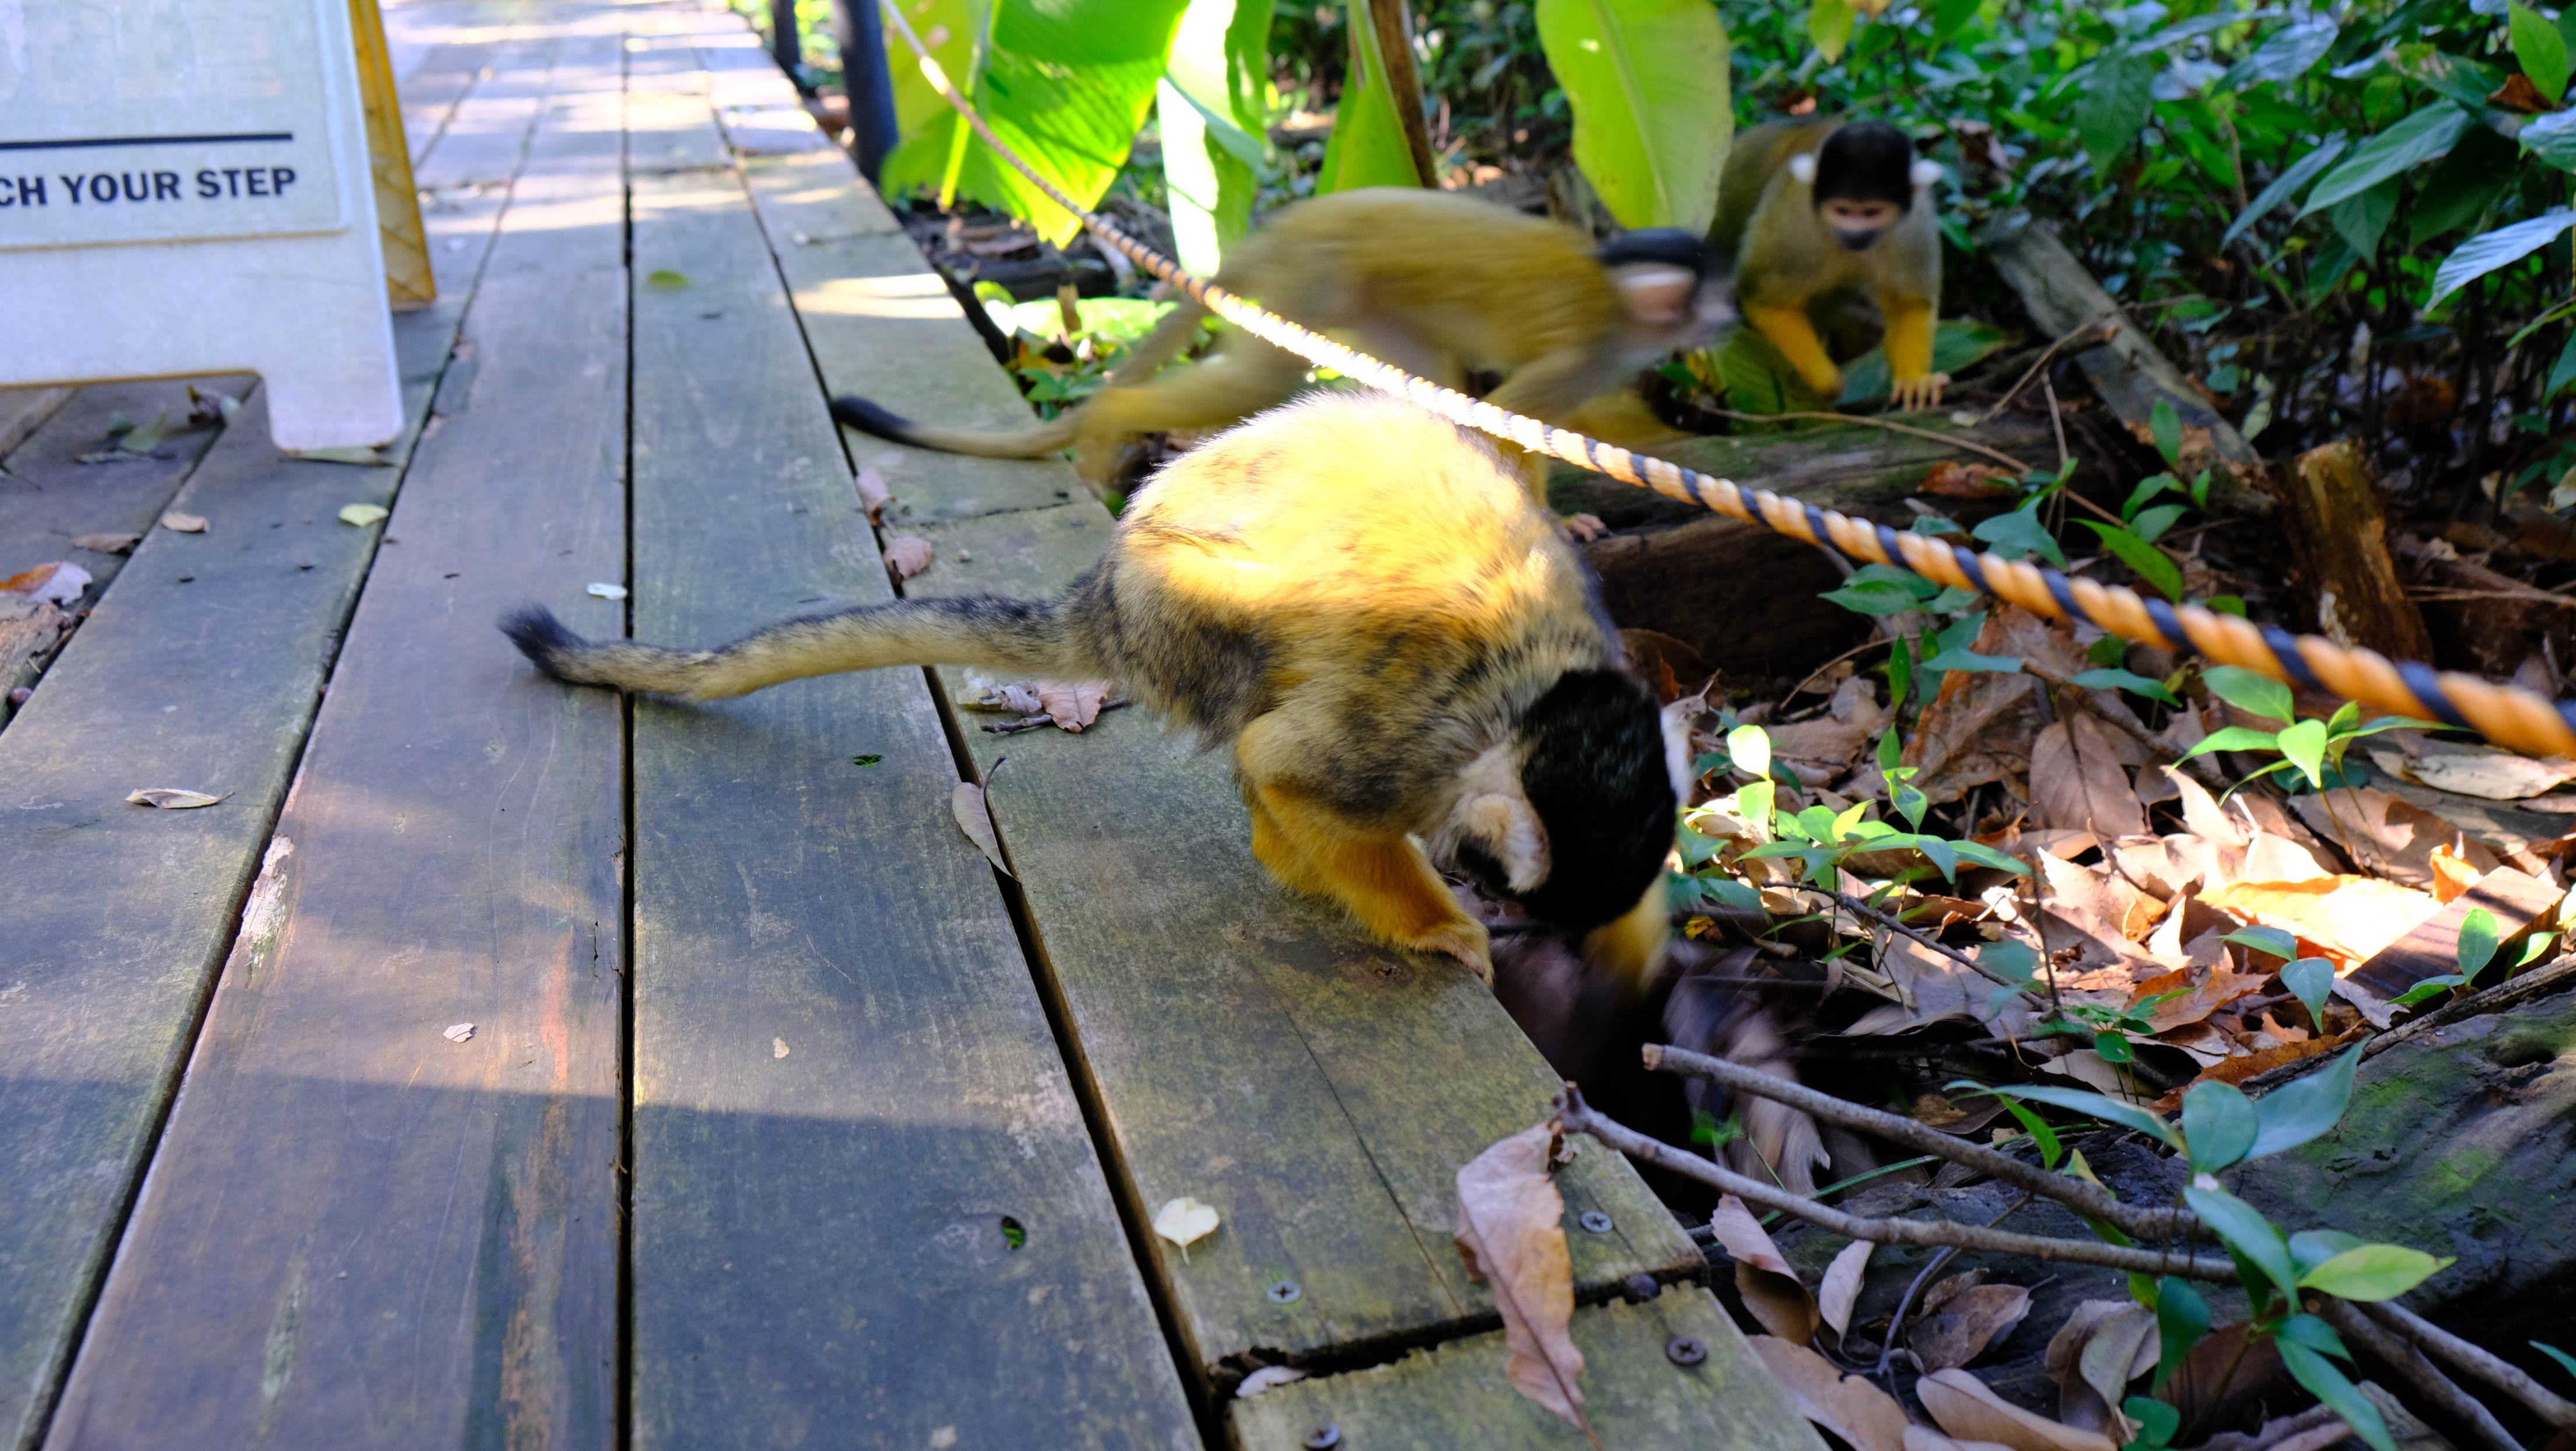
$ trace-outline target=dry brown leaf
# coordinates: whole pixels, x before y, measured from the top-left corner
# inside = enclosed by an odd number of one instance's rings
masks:
[[[2093,831],[2103,839],[2144,836],[2148,830],[2144,810],[2102,726],[2090,716],[2078,712],[2041,730],[2031,749],[2029,776],[2033,819],[2040,825]]]
[[[2201,1021],[2224,1006],[2261,988],[2269,974],[2259,972],[2240,975],[2222,962],[2206,970],[2187,968],[2139,981],[2132,989],[2130,1007],[2160,994],[2181,991],[2181,995],[2159,1004],[2150,1013],[2151,1032],[2160,1032]]]
[[[2289,837],[2258,829],[2251,836],[2240,872],[2239,882],[2298,882],[2321,880],[2335,875],[2309,848]]]
[[[2339,970],[2347,970],[2372,956],[2442,909],[2429,893],[2361,876],[2343,875],[2300,881],[2246,881],[2204,893],[2205,902],[2256,923],[2290,931],[2298,940],[2303,955],[2322,955],[2334,960]]]
[[[159,521],[164,528],[180,533],[201,533],[207,530],[209,522],[205,518],[176,511],[163,513]]]
[[[2091,1300],[2079,1304],[2047,1348],[2045,1365],[2060,1389],[2060,1420],[2079,1429],[2103,1431],[2126,1443],[2135,1426],[2120,1411],[2129,1381],[2153,1366],[2159,1345],[2153,1311],[2129,1301]]]
[[[1183,1196],[1167,1201],[1152,1219],[1152,1227],[1157,1235],[1179,1248],[1186,1264],[1190,1247],[1218,1230],[1221,1221],[1217,1210],[1192,1197]]]
[[[2432,813],[2376,786],[2340,787],[2329,793],[2303,793],[2291,798],[2291,806],[2301,822],[2324,839],[2341,844],[2365,873],[2439,893],[2439,852],[2455,863],[2464,857],[2473,867],[2471,877],[2502,864],[2486,846],[2470,841],[2465,852],[2453,851],[2457,830]]]
[[[1095,680],[1069,682],[1042,680],[1036,683],[1035,693],[1041,709],[1060,729],[1078,733],[1098,718],[1103,704],[1115,688],[1111,682]]]
[[[2541,794],[2576,777],[2576,761],[2537,761],[2491,745],[2424,738],[2411,733],[2381,738],[2364,747],[2373,765],[2399,778],[2439,790],[2490,800],[2517,800]]]
[[[1997,1442],[1959,1440],[1927,1427],[1910,1424],[1905,1431],[1903,1441],[1905,1451],[2013,1451]]]
[[[75,536],[71,542],[73,547],[91,552],[121,555],[131,550],[140,540],[140,534],[124,533],[98,533]]]
[[[1866,1265],[1874,1246],[1867,1240],[1855,1240],[1841,1251],[1829,1265],[1822,1279],[1818,1300],[1821,1317],[1840,1335],[1848,1335],[1850,1318],[1863,1284]]]
[[[91,573],[80,567],[64,561],[37,566],[0,581],[0,592],[22,595],[41,602],[67,606],[78,600],[92,581]]]
[[[2230,1056],[2205,1067],[2196,1080],[2239,1084],[2270,1069],[2311,1057],[2333,1052],[2349,1044],[2361,1029],[2357,1027],[2342,1034],[2313,1036],[2305,1040]],[[2183,1093],[2189,1089],[2187,1084],[2170,1091],[2152,1105],[2156,1112],[2169,1115],[2179,1112]]]
[[[125,798],[126,802],[167,809],[187,809],[207,807],[227,799],[231,793],[215,796],[189,790],[174,788],[145,788],[133,791]]]
[[[476,1031],[476,1024],[465,1022],[451,1025],[442,1031],[442,1037],[452,1042],[462,1043],[470,1040]]]
[[[1756,1335],[1746,1340],[1756,1357],[1789,1394],[1800,1415],[1835,1434],[1856,1451],[1905,1451],[1908,1419],[1901,1405],[1891,1395],[1860,1375],[1842,1375],[1832,1363],[1806,1345],[1771,1335]]]
[[[2018,493],[2018,483],[2010,471],[1991,465],[1942,460],[1932,465],[1918,492],[1928,495],[1973,500],[1985,500],[2007,497]]]
[[[889,571],[898,582],[918,575],[929,568],[935,556],[934,546],[927,540],[917,536],[903,535],[889,540],[885,546],[884,557]]]
[[[1491,1282],[1506,1331],[1507,1377],[1522,1395],[1588,1432],[1578,1380],[1585,1362],[1567,1333],[1574,1307],[1570,1256],[1563,1228],[1563,1201],[1550,1173],[1559,1145],[1559,1130],[1544,1123],[1495,1143],[1456,1173],[1460,1225],[1455,1237],[1471,1279]]]
[[[1826,714],[1813,720],[1766,727],[1775,759],[1821,762],[1843,767],[1851,764],[1878,740],[1888,724],[1890,713],[1879,702],[1874,684],[1863,676],[1848,676],[1836,689]]]
[[[881,473],[873,466],[863,466],[854,478],[855,488],[867,517],[872,524],[881,523],[883,508],[893,497]]]
[[[2158,1396],[2180,1411],[2185,1425],[2230,1424],[2284,1372],[2276,1343],[2269,1335],[2249,1343],[2244,1322],[2214,1328],[2192,1347]]]
[[[1738,1289],[1748,1310],[1770,1333],[1801,1346],[1812,1340],[1822,1320],[1818,1305],[1744,1203],[1732,1194],[1723,1196],[1710,1224],[1715,1237],[1735,1263]]]
[[[2046,888],[2044,912],[2102,947],[2101,961],[2126,956],[2127,944],[2146,938],[2166,910],[2166,904],[2142,892],[2123,878],[2044,855],[2040,862]]]
[[[1929,1372],[1970,1364],[1991,1342],[2008,1331],[2029,1313],[2031,1295],[2023,1286],[1979,1284],[1956,1292],[1944,1299],[1936,1312],[1917,1317],[1908,1332],[1908,1344]]]
[[[1970,1373],[1954,1367],[1927,1374],[1916,1385],[1917,1396],[1942,1429],[1954,1438],[1997,1442],[2020,1451],[2117,1451],[2117,1444],[2105,1435],[2069,1427],[2009,1404]]]
[[[952,788],[951,813],[962,831],[982,852],[994,868],[1007,876],[1015,876],[1004,861],[990,816],[984,787],[974,782],[960,781]]]
[[[2477,865],[2475,857],[2456,852],[2450,846],[2436,845],[2427,854],[2432,879],[2430,889],[2437,903],[2446,905],[2468,891],[2485,872],[2495,868]],[[2492,854],[2479,844],[2469,843],[2469,851],[2486,855],[2492,862]]]

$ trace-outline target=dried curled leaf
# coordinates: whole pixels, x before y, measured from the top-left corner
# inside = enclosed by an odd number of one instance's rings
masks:
[[[1820,1315],[1839,1335],[1848,1335],[1850,1317],[1863,1284],[1866,1265],[1874,1246],[1867,1240],[1855,1240],[1836,1255],[1823,1276],[1818,1299]]]
[[[159,521],[164,528],[181,533],[204,533],[208,527],[208,519],[174,510],[164,513]]]
[[[1734,1195],[1725,1195],[1710,1223],[1720,1244],[1735,1262],[1737,1286],[1749,1312],[1773,1335],[1802,1346],[1812,1339],[1823,1320],[1819,1306],[1746,1206]]]
[[[884,557],[891,576],[898,581],[915,577],[929,568],[935,557],[935,547],[927,540],[917,536],[903,535],[889,540],[885,546]]]
[[[609,600],[622,600],[629,597],[630,591],[624,586],[609,582],[594,582],[587,585],[585,593],[593,597]]]
[[[462,1043],[470,1040],[476,1030],[476,1025],[469,1022],[454,1024],[443,1030],[442,1036],[451,1042]]]
[[[1095,680],[1069,682],[1042,680],[1037,683],[1035,692],[1041,708],[1057,727],[1070,732],[1079,732],[1096,720],[1105,701],[1115,689],[1111,682]]]
[[[871,524],[881,523],[884,508],[893,496],[881,473],[871,466],[861,468],[855,477],[854,484],[862,506]]]
[[[364,527],[381,522],[389,516],[389,510],[380,505],[369,503],[354,503],[343,506],[336,514],[341,522],[358,527]]]
[[[1491,1281],[1506,1330],[1508,1379],[1525,1397],[1588,1432],[1577,1381],[1585,1362],[1567,1333],[1574,1309],[1570,1256],[1562,1224],[1564,1205],[1550,1172],[1559,1147],[1559,1130],[1552,1124],[1541,1124],[1493,1144],[1456,1174],[1460,1217],[1456,1240],[1472,1279]]]
[[[1270,1389],[1306,1379],[1310,1372],[1290,1366],[1266,1366],[1254,1371],[1240,1382],[1236,1391],[1237,1398],[1247,1398],[1258,1395]]]
[[[1944,1298],[1937,1311],[1915,1321],[1909,1332],[1909,1345],[1928,1371],[1963,1366],[1973,1361],[1987,1346],[2026,1316],[2030,1307],[2030,1292],[2016,1285],[1972,1285]]]
[[[142,535],[130,533],[94,533],[75,536],[71,542],[75,548],[97,553],[119,555],[127,553],[140,541]]]
[[[994,868],[1007,876],[1014,875],[1004,861],[988,808],[985,788],[977,783],[960,781],[952,790],[951,803],[952,815],[963,832],[983,853]]]
[[[1749,1336],[1747,1345],[1776,1380],[1788,1391],[1800,1415],[1833,1433],[1856,1451],[1906,1451],[1907,1416],[1898,1401],[1861,1375],[1844,1375],[1817,1351],[1775,1336]]]
[[[126,802],[167,809],[190,809],[211,806],[229,798],[230,792],[217,796],[176,788],[144,788],[132,792],[125,798]]]
[[[1966,1370],[1952,1368],[1929,1373],[1916,1384],[1917,1396],[1945,1433],[1964,1441],[1992,1441],[2019,1451],[2117,1451],[2116,1443],[2104,1435],[2063,1425],[2008,1403]]]
[[[1154,1217],[1152,1226],[1158,1236],[1170,1242],[1182,1251],[1186,1263],[1190,1246],[1217,1231],[1221,1221],[1217,1210],[1192,1197],[1176,1197],[1164,1204]]]
[[[37,566],[0,581],[0,592],[22,595],[41,602],[68,606],[78,600],[92,581],[90,572],[64,561]]]

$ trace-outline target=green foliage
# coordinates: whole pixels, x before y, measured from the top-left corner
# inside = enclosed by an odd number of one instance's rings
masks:
[[[1703,0],[1536,0],[1536,20],[1551,68],[1573,110],[1573,157],[1612,214],[1624,228],[1677,227],[1704,233],[1714,215],[1718,176],[1733,129],[1733,111],[1727,87],[1728,39],[1715,9]]]
[[[1374,27],[1367,20],[1367,5],[1390,0],[1347,0],[1350,62],[1315,186],[1317,194],[1375,186],[1419,187],[1424,181],[1417,170]]]
[[[1246,234],[1262,176],[1273,167],[1265,126],[1268,103],[1268,38],[1272,17],[1272,0],[1190,0],[1176,33],[1156,95],[1166,190],[1179,262],[1204,276],[1217,270],[1225,247]]]

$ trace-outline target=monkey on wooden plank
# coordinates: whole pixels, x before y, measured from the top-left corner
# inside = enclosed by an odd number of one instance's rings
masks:
[[[1507,375],[1486,397],[1501,407],[1565,427],[1585,402],[1614,391],[1670,351],[1704,346],[1729,313],[1720,289],[1709,286],[1705,244],[1676,228],[1632,231],[1598,246],[1574,228],[1457,194],[1400,188],[1368,188],[1318,197],[1287,206],[1230,251],[1213,281],[1267,309],[1418,375],[1461,388],[1470,369]],[[1016,430],[982,431],[907,420],[863,398],[835,399],[834,416],[845,426],[905,444],[990,457],[1041,457],[1072,446],[1085,483],[1105,497],[1123,441],[1139,433],[1220,427],[1285,400],[1304,386],[1311,364],[1293,354],[1228,328],[1206,362],[1154,376],[1193,339],[1206,309],[1185,299],[1124,359],[1103,390],[1057,418]],[[1535,497],[1543,498],[1547,461],[1507,446]]]
[[[1588,934],[1587,957],[1640,984],[1662,951],[1668,925],[1662,877],[1687,756],[1665,727],[1654,696],[1629,670],[1586,567],[1496,448],[1415,406],[1382,394],[1323,393],[1261,415],[1165,465],[1130,501],[1100,562],[1055,600],[912,599],[786,620],[712,651],[576,638],[540,607],[513,614],[502,627],[539,669],[562,681],[709,700],[803,677],[890,666],[975,665],[1061,678],[1109,678],[1172,722],[1232,746],[1256,856],[1285,885],[1335,898],[1382,941],[1459,958],[1491,982],[1487,931],[1454,900],[1433,862],[1454,866],[1557,927]]]
[[[1735,300],[1744,318],[1783,354],[1806,383],[1830,403],[1842,393],[1842,375],[1818,335],[1811,310],[1857,288],[1867,289],[1883,315],[1893,401],[1900,409],[1936,406],[1949,379],[1933,371],[1935,311],[1940,295],[1941,245],[1932,190],[1940,175],[1937,163],[1916,159],[1911,140],[1888,122],[1801,118],[1765,123],[1736,137],[1724,166],[1710,245],[1717,267],[1733,279]]]

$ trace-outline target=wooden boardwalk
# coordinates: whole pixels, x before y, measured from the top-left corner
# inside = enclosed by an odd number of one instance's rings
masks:
[[[1546,1110],[1552,1076],[1488,992],[1455,965],[1390,957],[1259,873],[1225,766],[1124,712],[1081,734],[986,735],[945,704],[956,677],[898,670],[804,682],[710,708],[634,702],[538,680],[492,627],[503,608],[542,599],[585,633],[710,640],[780,613],[891,596],[852,468],[885,473],[901,527],[939,546],[912,594],[1050,591],[1095,556],[1111,522],[1063,467],[934,456],[841,437],[824,409],[831,391],[967,421],[1025,416],[1018,394],[845,156],[819,140],[742,22],[697,0],[422,0],[387,10],[441,300],[396,320],[410,424],[375,467],[277,455],[253,379],[233,427],[174,431],[147,460],[91,463],[113,417],[185,411],[178,383],[0,395],[0,574],[66,557],[97,574],[82,621],[0,738],[0,1447],[1294,1447],[1334,1425],[1351,1448],[1579,1446],[1581,1437],[1508,1389],[1496,1312],[1451,1245],[1454,1170]],[[1593,1147],[1563,1175],[1569,1210],[1612,1219],[1573,1242],[1591,1409],[1606,1446],[1815,1450],[1699,1277],[1701,1255],[1625,1164]],[[985,781],[1016,880],[995,874],[947,816],[959,776]],[[1183,1258],[1143,1225],[1179,1194],[1217,1206],[1224,1229]],[[123,799],[149,785],[225,795],[205,810],[151,811]],[[1281,1362],[1313,1378],[1237,1399],[1244,1373]],[[130,558],[74,549],[74,536],[142,532]],[[1615,1295],[1640,1272],[1670,1286],[1642,1306]],[[389,504],[382,526],[338,522],[350,502]],[[202,534],[152,527],[165,508],[205,517]],[[1666,1358],[1676,1335],[1709,1345],[1697,1366]]]

